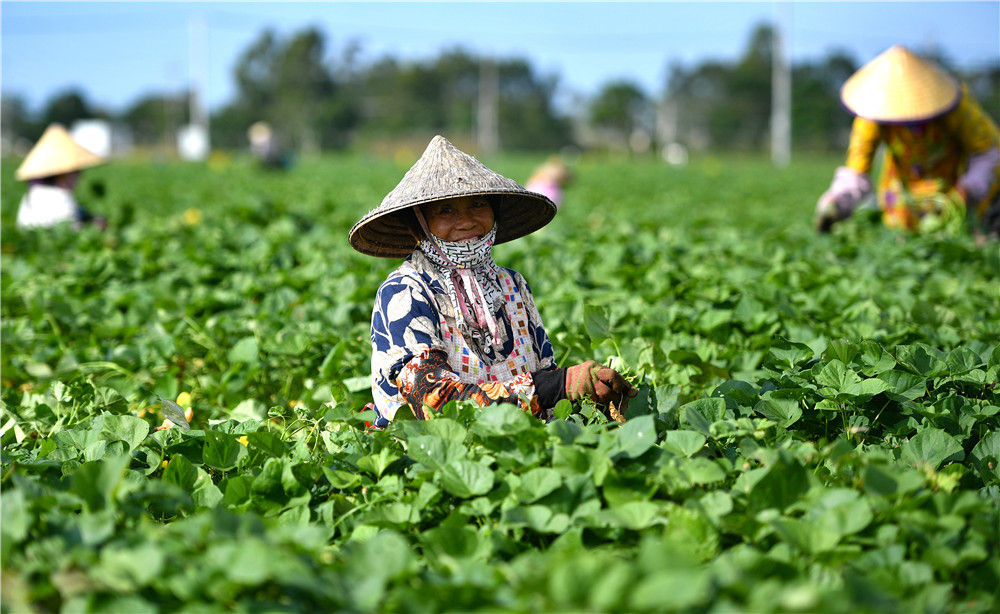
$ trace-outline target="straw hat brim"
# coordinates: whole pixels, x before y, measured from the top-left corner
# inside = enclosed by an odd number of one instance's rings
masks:
[[[473,157],[461,151],[441,135],[434,137],[420,158],[407,172],[397,186],[385,197],[380,205],[361,218],[350,231],[349,240],[352,247],[364,254],[380,257],[398,258],[408,256],[417,246],[409,221],[403,212],[415,206],[459,197],[478,196],[491,196],[497,231],[496,244],[503,243],[531,233],[547,224],[555,216],[556,206],[545,195],[529,191],[513,180],[493,171]]]
[[[862,67],[844,83],[840,91],[840,98],[845,107],[857,116],[880,123],[909,123],[929,120],[953,110],[961,100],[962,90],[957,81],[936,65],[917,56],[904,47],[896,45],[890,48]]]
[[[494,215],[497,228],[496,244],[508,242],[530,234],[543,227],[553,219],[557,210],[553,202],[544,195],[525,190],[521,192],[491,191],[468,192],[425,199],[383,210],[372,211],[358,222],[350,232],[350,244],[358,251],[367,255],[390,258],[402,258],[410,255],[417,246],[417,241],[411,231],[410,225],[402,212],[415,206],[456,197],[471,196],[488,196],[499,197],[499,202],[494,203]]]
[[[60,124],[52,124],[46,130],[15,172],[16,180],[26,181],[59,175],[85,169],[104,163],[104,159],[75,142],[66,130]]]

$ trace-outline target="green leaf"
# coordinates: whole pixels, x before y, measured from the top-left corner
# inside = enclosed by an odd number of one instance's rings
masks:
[[[907,400],[916,400],[926,394],[926,378],[922,376],[902,371],[890,370],[880,375],[879,379],[883,380],[888,385],[887,389],[891,395],[896,395]]]
[[[718,398],[704,398],[687,403],[679,408],[680,422],[682,426],[689,426],[707,437],[711,436],[711,424],[725,418],[726,405],[724,399]]]
[[[248,444],[261,451],[266,455],[277,458],[283,457],[286,453],[286,445],[278,436],[269,431],[255,431],[255,432],[246,433]]]
[[[783,451],[751,489],[748,496],[751,510],[758,511],[774,507],[780,511],[795,503],[809,488],[809,481],[808,472],[796,458]]]
[[[775,422],[781,429],[786,429],[801,418],[802,412],[797,399],[785,396],[780,391],[770,391],[764,394],[762,399],[755,405],[754,411]]]
[[[259,362],[259,349],[257,339],[253,336],[249,336],[241,339],[231,348],[228,354],[228,360],[232,363],[239,364],[241,363],[251,367],[256,366]]]
[[[1000,431],[992,431],[984,436],[976,445],[969,456],[973,467],[986,482],[1000,482]]]
[[[476,419],[472,426],[473,433],[488,436],[505,436],[514,435],[532,427],[531,418],[520,408],[510,404],[495,404],[476,409]]]
[[[323,465],[322,470],[327,479],[334,488],[342,490],[349,489],[360,483],[360,477],[357,473],[341,470],[334,469]]]
[[[588,303],[584,305],[584,326],[587,333],[592,342],[598,342],[611,337],[611,332],[607,310],[604,306],[599,306]]]
[[[665,433],[661,447],[675,454],[687,457],[690,457],[702,449],[706,442],[706,437],[700,433],[694,431],[684,430],[672,430]]]
[[[124,441],[128,446],[130,451],[138,447],[149,433],[149,425],[146,421],[131,415],[113,415],[109,414],[105,416],[103,434],[109,441]]]
[[[432,420],[424,421],[420,423],[423,429],[424,433],[446,439],[461,443],[465,441],[467,434],[467,430],[460,424],[456,421],[449,418],[439,417]]]
[[[558,489],[562,483],[561,477],[557,471],[550,468],[540,467],[531,470],[521,476],[520,481],[516,494],[521,503],[532,503]]]
[[[358,468],[373,474],[376,478],[380,478],[386,469],[390,465],[401,457],[393,452],[390,448],[386,447],[381,449],[378,453],[365,456],[357,461]]]
[[[164,471],[162,479],[167,482],[174,484],[186,492],[191,493],[197,478],[197,470],[191,462],[183,455],[177,454],[172,457]]]
[[[684,610],[707,603],[710,597],[710,576],[704,568],[679,567],[681,568],[654,572],[640,581],[631,593],[630,606],[635,609],[646,611],[675,611]]]
[[[425,435],[408,438],[407,454],[417,462],[432,470],[441,470],[447,465],[454,461],[464,458],[466,454],[466,447],[459,442],[434,436]]]
[[[643,415],[628,421],[615,431],[616,443],[614,452],[628,458],[637,458],[656,444],[656,434],[653,416],[649,415]]]
[[[232,435],[209,429],[205,434],[205,442],[202,453],[204,462],[211,467],[224,471],[235,468],[242,455],[246,454],[245,448]]]
[[[245,399],[229,412],[229,418],[242,422],[253,420],[260,421],[265,419],[267,414],[264,404],[255,399]]]
[[[100,561],[95,570],[95,574],[111,589],[118,592],[132,592],[147,586],[162,572],[165,560],[163,552],[152,543],[147,542],[126,548],[118,546],[109,547],[102,550],[100,556]]]
[[[927,465],[934,469],[946,461],[962,461],[965,456],[961,443],[943,430],[935,428],[925,428],[915,435],[901,447],[900,460],[912,466]]]
[[[635,530],[641,530],[657,524],[666,524],[665,520],[660,514],[660,508],[657,504],[647,501],[632,501],[614,506],[604,512],[602,516],[610,525]]]
[[[870,376],[875,376],[890,371],[896,364],[896,360],[879,343],[870,340],[866,340],[861,343],[861,349],[860,362],[864,365],[862,369],[864,373]]]
[[[686,459],[679,463],[679,469],[683,474],[692,484],[699,485],[714,483],[725,479],[725,473],[721,467],[715,462],[707,458],[697,457],[699,458]]]
[[[900,460],[912,466],[928,465],[934,470],[945,461],[959,461],[965,458],[961,442],[942,430],[934,428],[926,428],[915,435],[900,448]]]
[[[557,402],[553,409],[553,416],[558,420],[565,420],[573,411],[573,404],[567,399],[562,399]]]
[[[171,421],[175,425],[184,430],[190,430],[190,425],[185,416],[185,410],[175,402],[160,396],[161,406],[161,410],[165,417]]]
[[[237,475],[226,479],[224,483],[224,494],[223,501],[227,507],[236,507],[248,502],[251,494],[251,481],[248,477],[241,475]]]
[[[494,481],[493,472],[486,466],[481,463],[462,459],[453,461],[444,466],[440,474],[441,485],[444,490],[459,498],[466,498],[487,493],[492,489]]]
[[[524,526],[540,533],[553,533],[560,534],[566,531],[569,526],[569,518],[566,514],[554,512],[551,508],[541,505],[529,505],[510,508],[503,511],[501,523],[513,527]]]
[[[2,541],[5,547],[12,543],[20,543],[27,535],[32,523],[32,516],[29,511],[24,492],[20,489],[6,489],[0,500],[0,517],[2,521],[0,525],[0,533],[3,537]]]
[[[109,456],[102,460],[83,463],[75,472],[72,477],[72,491],[83,499],[88,509],[92,511],[102,510],[110,506],[115,491],[121,482],[129,462],[129,456]]]

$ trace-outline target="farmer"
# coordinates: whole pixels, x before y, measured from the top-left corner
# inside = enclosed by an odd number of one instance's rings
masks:
[[[77,203],[73,191],[79,179],[81,170],[102,163],[102,158],[77,144],[60,124],[52,124],[46,130],[17,170],[15,175],[16,179],[29,182],[28,190],[20,202],[17,217],[17,225],[24,228],[39,227],[49,227],[68,222],[79,228],[90,221],[103,229],[106,225],[104,218],[93,217]]]
[[[282,147],[281,140],[268,123],[259,121],[250,126],[247,132],[248,139],[250,143],[250,151],[262,167],[272,170],[288,170],[292,165],[292,155]]]
[[[547,197],[555,204],[557,208],[561,207],[563,199],[563,189],[568,185],[572,178],[572,174],[559,156],[552,156],[536,169],[525,186],[527,190],[541,194]]]
[[[857,71],[841,88],[841,101],[855,116],[845,165],[837,169],[831,186],[819,199],[816,210],[817,231],[827,232],[834,223],[850,216],[859,203],[872,193],[872,183],[869,175],[876,150],[880,144],[885,144],[885,157],[877,197],[886,226],[918,231],[925,216],[942,220],[963,218],[967,208],[975,224],[994,236],[1000,233],[1000,148],[1000,131],[970,95],[967,89],[935,65],[916,56],[902,46],[893,46]]]
[[[441,136],[434,137],[418,161],[376,209],[364,216],[350,232],[350,244],[364,255],[405,259],[378,289],[372,316],[372,388],[377,416],[373,425],[384,428],[402,407],[424,420],[450,400],[469,400],[481,405],[512,402],[544,421],[552,418],[551,408],[562,398],[614,405],[608,410],[617,420],[636,391],[618,372],[590,361],[564,368],[556,367],[551,344],[526,281],[518,272],[498,266],[492,258],[492,246],[524,236],[546,225],[556,213],[553,203],[545,196],[527,191],[511,179],[497,174]]]

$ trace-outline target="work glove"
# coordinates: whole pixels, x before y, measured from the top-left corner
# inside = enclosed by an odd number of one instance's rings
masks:
[[[835,173],[834,178],[829,189],[821,195],[816,205],[815,226],[817,231],[822,233],[829,232],[833,224],[850,216],[859,203],[872,192],[872,184],[867,175],[859,173],[848,167],[838,167]]]
[[[996,178],[996,170],[1000,162],[1000,148],[994,147],[984,151],[969,155],[966,172],[959,179],[957,184],[969,204],[976,205],[986,198]]]
[[[611,416],[621,423],[625,420],[621,415],[627,408],[629,401],[637,395],[638,391],[621,375],[613,369],[591,360],[566,368],[566,382],[565,386],[566,398],[572,401],[587,399],[599,404],[612,404]]]

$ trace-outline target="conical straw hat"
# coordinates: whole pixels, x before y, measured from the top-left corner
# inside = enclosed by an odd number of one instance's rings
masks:
[[[843,104],[856,115],[873,121],[885,123],[901,123],[927,120],[952,110],[959,102],[961,91],[956,81],[935,64],[920,58],[902,46],[897,45],[890,48],[862,67],[844,83],[840,93]]]
[[[16,172],[15,176],[17,180],[25,181],[63,174],[94,166],[103,162],[102,158],[76,143],[61,124],[51,124],[26,157]]]
[[[362,217],[350,232],[350,243],[359,252],[373,256],[398,258],[408,256],[417,244],[400,212],[416,205],[457,197],[479,195],[499,195],[499,202],[493,203],[497,229],[496,244],[503,243],[526,235],[546,225],[556,214],[556,206],[544,195],[528,191],[516,182],[493,171],[471,156],[461,151],[445,138],[439,135],[433,138],[420,158],[409,170],[398,184],[383,200],[379,206]]]

